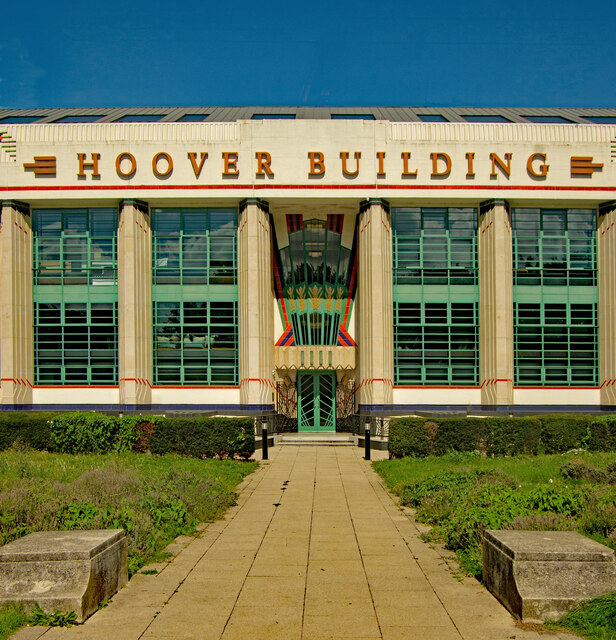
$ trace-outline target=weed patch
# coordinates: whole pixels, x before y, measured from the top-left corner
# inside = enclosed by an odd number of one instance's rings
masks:
[[[201,460],[170,456],[124,454],[92,455],[67,455],[8,451],[0,455],[0,544],[5,544],[34,531],[55,530],[120,528],[125,530],[128,539],[129,571],[131,575],[161,555],[163,548],[179,535],[192,533],[197,523],[217,519],[236,500],[235,487],[243,477],[255,469],[256,464],[224,460]],[[28,464],[29,474],[23,475],[23,464]]]

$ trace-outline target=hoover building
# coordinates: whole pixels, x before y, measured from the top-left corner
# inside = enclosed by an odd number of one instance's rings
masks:
[[[0,368],[2,409],[186,410],[285,416],[301,430],[342,430],[349,415],[390,415],[426,411],[613,411],[616,406],[616,109],[331,108],[200,108],[0,110],[1,265]]]

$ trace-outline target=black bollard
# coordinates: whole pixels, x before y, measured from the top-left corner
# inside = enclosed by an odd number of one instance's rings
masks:
[[[365,424],[365,453],[364,457],[366,461],[371,459],[371,448],[370,439],[371,423],[367,421]]]
[[[262,420],[262,460],[268,460],[268,424],[266,420]]]

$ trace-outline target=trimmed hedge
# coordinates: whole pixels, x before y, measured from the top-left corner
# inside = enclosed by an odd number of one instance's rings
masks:
[[[561,453],[578,448],[601,451],[611,451],[616,449],[616,416],[597,417],[588,415],[551,414],[539,416],[504,418],[497,417],[481,418],[393,418],[390,423],[389,450],[392,457],[442,455],[450,451],[476,451],[489,456],[523,454],[534,455],[540,453],[550,454]]]
[[[20,443],[35,449],[66,453],[101,453],[125,451],[150,452],[158,454],[173,453],[190,457],[207,458],[249,458],[255,450],[254,423],[252,418],[227,418],[194,416],[182,418],[167,418],[160,416],[113,416],[92,412],[76,412],[63,413],[0,413],[0,451]]]
[[[33,413],[19,412],[0,412],[0,451],[19,443],[38,450],[53,450],[50,423],[56,414],[48,412]]]
[[[254,423],[252,418],[227,418],[205,417],[200,416],[193,418],[166,418],[158,423],[150,439],[150,446],[152,453],[174,453],[187,456],[203,458],[218,457],[239,457],[247,459],[251,456],[255,449]]]

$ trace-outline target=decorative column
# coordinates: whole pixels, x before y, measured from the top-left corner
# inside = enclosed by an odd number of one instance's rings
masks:
[[[272,229],[268,202],[255,198],[247,198],[240,203],[238,233],[239,337],[240,401],[247,408],[258,410],[269,410],[273,408],[274,326],[274,301],[272,259]]]
[[[393,296],[392,273],[392,245],[391,222],[388,202],[382,199],[369,199],[360,203],[358,238],[358,284],[357,299],[358,311],[357,315],[359,327],[358,336],[358,402],[360,408],[383,409],[393,404]]]
[[[483,405],[513,405],[514,353],[513,326],[513,300],[512,235],[509,204],[506,200],[491,200],[481,203],[479,214],[479,229],[480,353],[481,400]]]
[[[610,201],[599,205],[599,211],[597,235],[598,245],[598,278],[599,364],[600,405],[616,406],[616,201]]]
[[[0,368],[2,405],[27,405],[32,403],[33,367],[32,233],[30,206],[26,203],[8,200],[2,202],[0,230],[0,264],[4,265],[0,273],[0,292],[2,304],[0,315]]]
[[[151,229],[149,208],[148,203],[137,200],[122,200],[119,207],[118,244],[118,335],[119,361],[119,401],[121,405],[151,405],[152,365],[152,340],[151,241]]]

